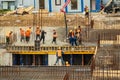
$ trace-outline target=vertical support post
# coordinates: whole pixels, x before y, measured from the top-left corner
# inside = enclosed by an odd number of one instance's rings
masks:
[[[22,1],[22,7],[24,3],[23,4],[23,0]]]
[[[41,55],[39,55],[38,58],[38,65],[41,65]]]
[[[35,9],[35,5],[36,1],[34,0],[34,11]]]
[[[20,65],[23,65],[23,58],[21,54],[20,57]]]
[[[82,66],[84,66],[84,55],[82,53]]]
[[[68,31],[67,33],[68,30],[66,17],[66,13],[64,11],[64,18],[66,31],[66,38],[67,40],[67,35]]]
[[[40,28],[40,24],[41,20],[40,22],[41,17],[40,19],[41,13],[41,9],[39,9],[38,16],[38,25]]]
[[[35,66],[35,55],[33,55],[33,61],[32,65]]]
[[[91,62],[91,73],[92,75],[94,68],[95,70],[95,55],[93,55],[93,58]]]
[[[48,55],[45,55],[45,65],[48,65]]]
[[[73,60],[72,62],[73,58],[71,53],[71,55],[70,58],[71,56],[70,60],[70,64],[73,65]]]
[[[98,40],[97,43],[99,49],[100,47],[100,34],[98,34]]]
[[[17,61],[16,60],[16,56],[17,55],[13,54],[13,65],[16,65]],[[3,53],[2,56],[3,57]],[[3,62],[3,58],[2,59]]]
[[[42,31],[42,8],[41,10],[41,27],[40,25]]]
[[[87,24],[88,22],[87,27],[87,41],[89,41],[89,34],[90,22],[90,11],[87,18],[88,21]]]
[[[76,29],[78,26],[78,14],[76,14]]]
[[[33,33],[35,30],[35,13],[33,13]],[[33,41],[35,39],[35,35],[33,34],[32,38],[33,36]]]

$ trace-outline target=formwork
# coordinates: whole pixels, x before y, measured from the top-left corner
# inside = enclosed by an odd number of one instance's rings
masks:
[[[49,63],[48,63],[50,59],[47,57],[50,55],[56,55],[56,51],[60,46],[42,46],[38,49],[36,51],[35,46],[8,46],[7,49],[7,51],[13,55],[13,65],[22,65],[20,64],[24,63],[24,65],[33,65],[31,64],[40,65],[49,65]],[[67,61],[72,65],[89,65],[91,64],[91,60],[95,57],[92,57],[96,55],[96,53],[97,47],[95,46],[87,46],[89,47],[82,46],[77,46],[73,47],[69,46],[61,46],[61,49],[65,52],[64,53],[62,56],[63,56],[63,60],[66,62]],[[52,62],[54,62],[53,60]]]

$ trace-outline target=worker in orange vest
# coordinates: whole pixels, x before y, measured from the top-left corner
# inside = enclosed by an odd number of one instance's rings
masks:
[[[30,34],[32,33],[31,27],[30,26],[27,30],[31,33]]]
[[[56,30],[53,30],[53,38],[52,43],[55,42],[53,43],[57,44],[56,41],[57,37],[57,33]]]
[[[57,57],[56,61],[54,65],[56,65],[59,61],[60,58],[63,66],[64,65],[64,61],[62,55],[63,54],[65,53],[61,50],[61,47],[59,47],[56,53],[56,57]]]
[[[86,4],[84,11],[85,9],[85,17],[88,18],[89,16],[89,9],[87,5]]]
[[[40,37],[41,31],[39,27],[37,27],[36,30],[36,40],[39,38],[40,41]]]
[[[26,42],[28,43],[30,39],[30,34],[31,34],[30,30],[28,30],[25,32]]]
[[[12,37],[12,33],[14,32],[11,31],[7,33],[6,36],[6,45],[9,45],[10,43],[10,38]]]
[[[20,40],[21,42],[24,41],[25,37],[25,32],[21,27],[20,30],[20,36],[21,36]]]
[[[69,42],[73,47],[75,42],[74,37],[74,33],[71,29],[68,34]]]

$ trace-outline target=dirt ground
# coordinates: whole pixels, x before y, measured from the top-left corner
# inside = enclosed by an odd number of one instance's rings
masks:
[[[20,15],[12,15],[0,16],[0,22],[1,20],[0,26],[37,26],[35,25],[40,26],[65,26],[65,19],[64,14],[60,14],[51,13],[47,14],[41,14],[43,15],[39,14],[34,14]],[[81,15],[75,14],[68,14],[66,15],[67,25],[69,26],[73,26],[84,25],[84,19]]]

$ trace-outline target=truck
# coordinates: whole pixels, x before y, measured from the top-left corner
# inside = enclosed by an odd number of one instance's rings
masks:
[[[104,12],[109,13],[115,13],[120,12],[120,0],[110,0],[106,6],[105,5]]]

